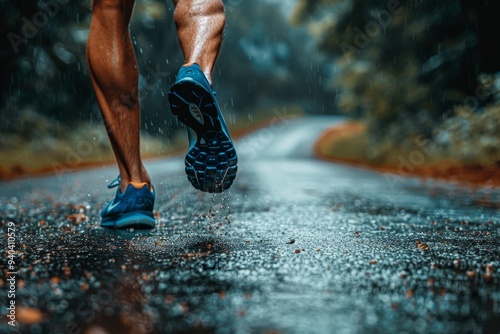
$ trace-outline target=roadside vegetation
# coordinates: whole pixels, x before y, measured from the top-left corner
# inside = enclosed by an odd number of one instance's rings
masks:
[[[337,159],[345,158],[376,166],[403,166],[414,150],[422,150],[423,157],[411,163],[414,167],[444,164],[490,168],[500,165],[500,64],[498,51],[494,47],[498,42],[492,27],[496,26],[496,14],[500,8],[500,3],[488,1],[449,1],[435,2],[384,0],[354,1],[348,0],[298,0],[292,19],[293,24],[306,26],[317,41],[318,49],[328,56],[332,75],[328,80],[338,110],[359,121],[367,130],[355,133],[344,132],[345,136],[322,143],[323,153]]]

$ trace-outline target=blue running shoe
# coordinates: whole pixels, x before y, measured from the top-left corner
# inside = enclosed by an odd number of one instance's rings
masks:
[[[169,99],[172,113],[183,123],[187,126],[189,146],[185,159],[185,169],[188,179],[195,188],[204,192],[219,193],[229,189],[235,179],[237,170],[237,155],[225,121],[215,96],[207,79],[197,63],[190,66],[183,66],[178,73],[175,84],[170,88]]]
[[[101,220],[100,224],[102,227],[129,228],[137,228],[142,229],[155,227],[155,221],[153,213],[153,209],[155,198],[155,191],[150,189],[149,185],[145,184],[142,188],[137,188],[132,184],[128,184],[126,191],[122,194],[118,188],[114,199],[105,206],[101,212]],[[108,188],[118,187],[121,183],[119,176],[108,185]]]

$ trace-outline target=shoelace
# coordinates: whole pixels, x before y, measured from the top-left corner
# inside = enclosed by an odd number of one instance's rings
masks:
[[[115,179],[110,182],[107,186],[109,189],[117,187],[121,184],[121,179],[119,174]]]

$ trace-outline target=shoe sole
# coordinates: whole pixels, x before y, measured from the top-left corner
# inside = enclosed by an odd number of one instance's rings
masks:
[[[130,213],[121,215],[117,218],[113,216],[113,219],[105,220],[101,220],[100,226],[107,227],[121,229],[133,228],[138,229],[151,229],[155,227],[156,222],[151,212],[141,211],[138,211]]]
[[[224,130],[222,125],[223,119],[217,109],[216,102],[210,93],[204,88],[192,80],[186,79],[173,85],[169,94],[169,100],[172,112],[180,121],[195,132],[197,136],[195,144],[189,148],[185,158],[185,170],[189,181],[195,188],[205,192],[214,193],[220,193],[230,188],[236,176],[237,168],[237,155],[231,138]]]

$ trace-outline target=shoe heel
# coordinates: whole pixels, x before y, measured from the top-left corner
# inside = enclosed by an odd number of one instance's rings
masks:
[[[218,119],[214,100],[205,89],[191,82],[187,81],[185,82],[177,83],[172,87],[168,96],[172,114],[176,116],[184,124],[195,131],[198,134],[211,130],[220,131],[221,127],[220,121]],[[196,112],[199,113],[198,117],[195,116]],[[191,111],[196,108],[195,112]]]

